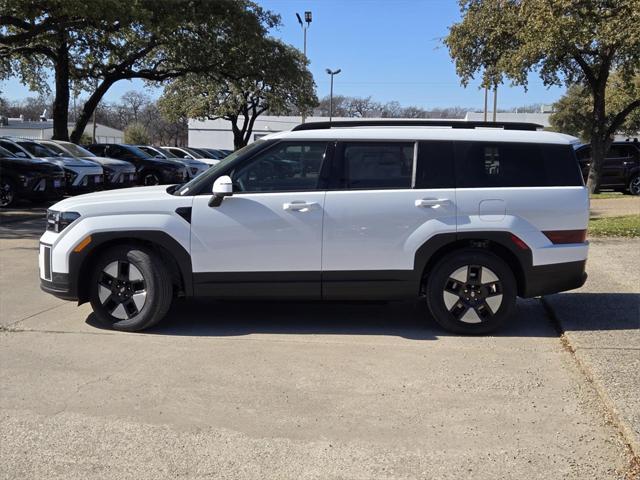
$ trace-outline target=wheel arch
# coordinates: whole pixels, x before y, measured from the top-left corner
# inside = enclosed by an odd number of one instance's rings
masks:
[[[445,256],[457,250],[473,247],[487,250],[504,260],[510,267],[516,279],[518,295],[523,296],[526,291],[527,284],[527,272],[532,266],[532,257],[530,249],[525,250],[516,245],[510,232],[466,232],[464,233],[453,233],[437,235],[429,240],[418,249],[415,260],[415,270],[419,275],[418,281],[421,293],[426,283],[426,279],[438,261]]]
[[[91,234],[92,241],[87,248],[80,252],[73,252],[69,259],[69,271],[71,288],[75,287],[79,304],[89,301],[89,285],[88,278],[97,258],[106,250],[117,245],[138,245],[152,250],[161,258],[170,271],[173,283],[179,293],[189,297],[193,294],[192,271],[191,257],[187,251],[174,239],[165,232],[144,230],[143,231],[109,232]]]

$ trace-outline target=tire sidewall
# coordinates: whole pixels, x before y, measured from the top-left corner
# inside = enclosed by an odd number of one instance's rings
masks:
[[[639,179],[640,179],[640,174],[634,174],[629,182],[629,185],[628,190],[631,195],[640,195],[640,186],[639,189],[637,192],[633,192],[633,183]]]
[[[14,183],[9,179],[2,179],[2,181],[0,181],[0,189],[4,190],[4,186],[8,186],[12,194],[12,197],[10,202],[5,205],[0,205],[0,208],[6,208],[10,207],[15,204],[16,198],[16,191]]]
[[[496,255],[487,251],[476,249],[469,249],[449,254],[436,264],[427,280],[427,301],[430,311],[437,323],[446,329],[455,333],[474,335],[488,333],[498,328],[505,323],[513,311],[517,294],[517,286],[514,274],[506,262]],[[456,320],[446,307],[443,296],[444,289],[447,281],[453,272],[466,265],[478,265],[490,269],[498,278],[502,285],[502,302],[498,310],[490,320],[479,323],[467,323]]]
[[[154,253],[144,248],[135,246],[129,246],[113,247],[100,256],[94,268],[91,276],[90,301],[94,312],[100,321],[118,330],[129,331],[138,331],[150,326],[158,321],[158,316],[162,317],[166,313],[165,302],[167,293],[161,276],[168,275],[166,271],[161,271],[164,267],[158,262],[154,262]],[[146,294],[145,303],[141,311],[132,318],[123,320],[113,317],[104,307],[98,296],[98,281],[103,270],[109,263],[120,260],[129,262],[141,272],[145,283]]]

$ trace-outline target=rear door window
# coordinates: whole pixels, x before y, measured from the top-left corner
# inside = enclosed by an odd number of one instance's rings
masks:
[[[349,142],[341,145],[341,165],[339,175],[339,188],[344,189],[400,189],[412,187],[414,147],[414,142]]]
[[[415,188],[424,189],[455,188],[455,180],[454,143],[451,141],[418,141],[417,165],[416,169]]]
[[[572,145],[564,145],[521,143],[456,142],[456,174],[457,186],[461,188],[506,187],[578,186],[583,184],[582,178]]]

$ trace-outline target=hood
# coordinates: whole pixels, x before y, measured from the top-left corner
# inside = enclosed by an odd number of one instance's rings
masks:
[[[0,164],[3,168],[12,169],[19,171],[45,173],[58,174],[63,174],[64,172],[62,168],[56,164],[39,158],[32,159],[28,159],[9,157],[4,158],[0,158]]]
[[[62,167],[95,167],[96,165],[95,163],[90,161],[79,158],[71,157],[46,157],[45,159],[50,162],[54,163]]]
[[[119,167],[126,170],[135,171],[135,167],[132,163],[120,160],[107,157],[77,157],[79,158],[95,164],[98,164],[104,167],[112,167],[117,168]]]
[[[185,197],[175,196],[167,192],[170,186],[164,185],[157,186],[138,187],[96,192],[67,198],[51,206],[50,210],[63,211],[71,211],[78,212],[81,216],[116,215],[135,213],[153,214],[157,213],[161,214],[174,213],[176,206],[190,206],[194,197]]]

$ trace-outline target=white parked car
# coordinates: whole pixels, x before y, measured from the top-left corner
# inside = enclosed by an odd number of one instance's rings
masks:
[[[209,296],[220,299],[399,300],[423,297],[436,321],[450,331],[468,334],[486,333],[502,325],[512,314],[517,296],[530,297],[578,288],[584,284],[588,246],[586,232],[590,205],[572,145],[578,140],[563,134],[539,131],[531,124],[492,124],[495,129],[479,122],[454,123],[402,122],[358,122],[309,123],[266,137],[234,153],[192,181],[180,186],[155,186],[85,195],[60,201],[48,213],[48,226],[40,245],[40,272],[42,289],[62,298],[90,302],[97,316],[120,330],[141,330],[161,321],[175,296]]]
[[[201,162],[203,162],[211,166],[217,165],[221,161],[218,159],[212,157],[214,156],[205,156],[187,147],[181,147],[164,146],[160,147],[163,151],[168,152],[178,159],[195,159]]]

